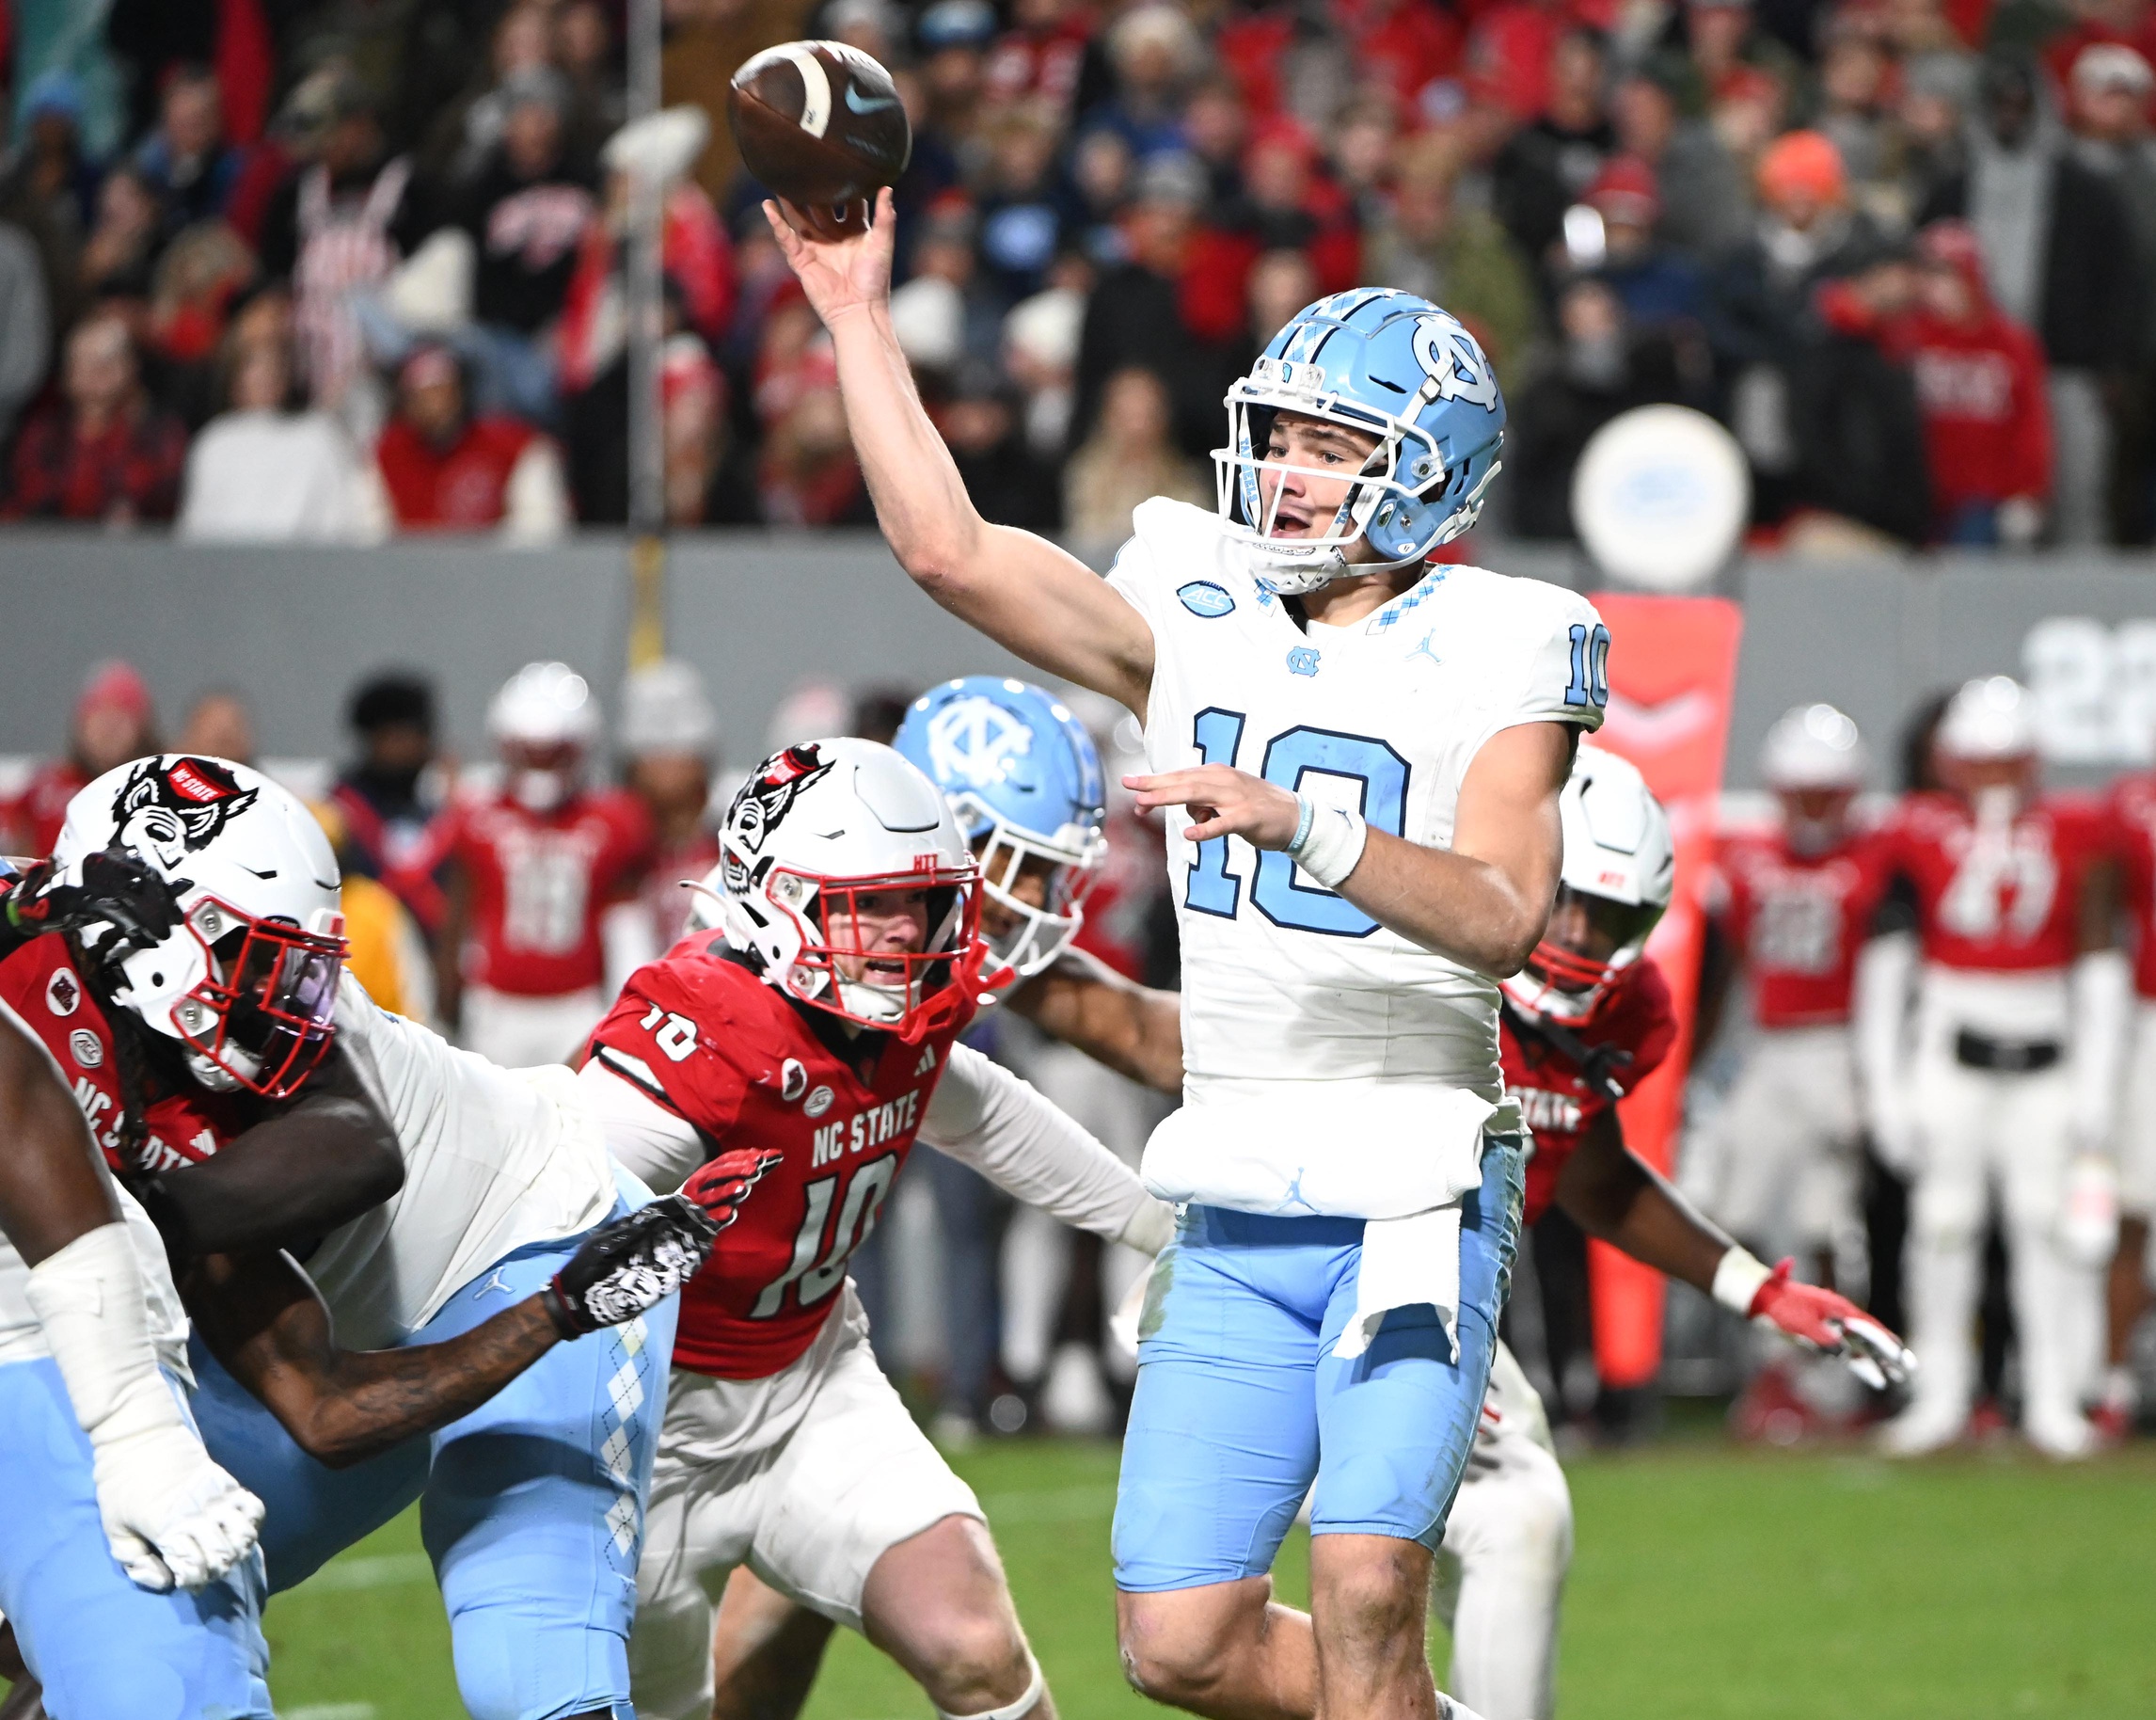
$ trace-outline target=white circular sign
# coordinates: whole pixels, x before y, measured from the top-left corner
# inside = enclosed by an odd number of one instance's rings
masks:
[[[1663,405],[1635,408],[1608,422],[1590,438],[1574,475],[1571,501],[1574,524],[1590,555],[1604,572],[1617,581],[1662,592],[1685,592],[1703,588],[1729,560],[1742,536],[1751,502],[1749,470],[1736,438],[1713,419],[1689,407]]]

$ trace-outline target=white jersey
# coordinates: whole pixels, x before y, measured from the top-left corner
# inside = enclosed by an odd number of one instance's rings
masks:
[[[392,1123],[404,1161],[405,1181],[396,1196],[330,1234],[305,1263],[335,1317],[341,1343],[351,1348],[382,1348],[404,1341],[433,1317],[460,1286],[519,1247],[573,1236],[604,1219],[617,1199],[612,1165],[596,1125],[577,1101],[573,1074],[564,1068],[509,1072],[451,1045],[424,1027],[380,1010],[347,974],[338,1000],[338,1040]]]
[[[1412,588],[1352,627],[1299,626],[1262,580],[1255,557],[1207,511],[1159,498],[1142,504],[1108,581],[1150,624],[1156,654],[1144,735],[1153,771],[1228,763],[1327,804],[1358,809],[1372,828],[1433,848],[1450,845],[1462,778],[1484,741],[1502,729],[1538,721],[1598,727],[1607,697],[1608,634],[1591,603],[1558,587],[1467,566],[1435,565]],[[1288,1156],[1272,1171],[1286,1186],[1302,1187],[1308,1120],[1322,1118],[1326,1136],[1383,1132],[1445,1106],[1477,1129],[1500,1096],[1498,983],[1387,930],[1275,852],[1260,853],[1239,836],[1192,844],[1179,807],[1166,818],[1166,860],[1181,940],[1186,1114],[1165,1135],[1186,1144],[1210,1109],[1234,1119],[1244,1168],[1212,1189],[1186,1152],[1164,1186],[1158,1134],[1146,1169],[1156,1194],[1246,1206],[1247,1160]]]

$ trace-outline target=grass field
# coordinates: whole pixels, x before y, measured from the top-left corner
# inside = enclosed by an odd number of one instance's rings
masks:
[[[1571,1465],[1579,1539],[1564,1616],[1562,1706],[1567,1720],[1948,1720],[1992,1715],[2126,1720],[2156,1715],[2156,1450],[2148,1446],[2080,1468],[2057,1469],[2022,1455],[1972,1456],[1894,1468],[1860,1455],[1756,1453],[1687,1441]],[[1068,1720],[1134,1716],[1148,1707],[1121,1683],[1114,1655],[1107,1551],[1117,1455],[1106,1443],[1028,1441],[991,1446],[959,1460],[994,1523],[1023,1617]],[[278,1708],[285,1720],[450,1720],[458,1713],[444,1624],[409,1514],[273,1605],[268,1619]],[[840,1633],[808,1712],[808,1720],[921,1720],[929,1708],[903,1676],[858,1639]],[[1282,1554],[1282,1591],[1302,1597],[1308,1546],[1298,1535]]]

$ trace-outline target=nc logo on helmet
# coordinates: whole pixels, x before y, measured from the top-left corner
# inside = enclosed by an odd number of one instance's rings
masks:
[[[1033,738],[1030,726],[992,700],[982,696],[954,701],[936,712],[927,725],[927,740],[934,775],[940,782],[961,781],[973,788],[986,788],[1010,779],[1015,761],[1030,754]]]
[[[147,757],[136,764],[116,796],[113,806],[117,840],[150,858],[166,871],[180,865],[187,854],[206,847],[231,819],[256,803],[258,790],[241,787],[229,767],[214,759],[185,756]]]
[[[1468,331],[1451,315],[1439,311],[1419,318],[1412,343],[1415,357],[1429,376],[1435,380],[1439,396],[1447,400],[1463,400],[1494,411],[1498,402],[1498,386],[1487,359]]]

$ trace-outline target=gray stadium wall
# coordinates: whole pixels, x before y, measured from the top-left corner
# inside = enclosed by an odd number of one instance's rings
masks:
[[[387,665],[415,666],[438,679],[450,741],[469,757],[481,748],[487,694],[524,661],[556,655],[584,669],[610,702],[619,683],[628,613],[621,539],[590,535],[545,551],[404,541],[377,549],[202,547],[148,537],[16,529],[0,537],[6,610],[0,624],[0,754],[50,753],[87,663],[120,655],[141,667],[169,722],[205,687],[238,686],[252,702],[264,752],[286,756],[341,756],[343,695],[359,676]],[[2021,670],[2029,629],[2051,617],[2087,617],[2107,627],[2156,618],[2156,556],[1939,557],[1830,565],[1755,560],[1732,570],[1723,587],[1743,602],[1746,622],[1728,774],[1731,787],[1752,786],[1757,746],[1776,714],[1800,699],[1828,698],[1848,709],[1887,754],[1901,723],[1928,692],[1974,674]],[[912,687],[949,675],[1018,666],[912,589],[872,534],[698,534],[674,539],[669,554],[669,648],[697,664],[710,682],[736,765],[753,761],[773,704],[806,678]],[[1486,544],[1485,558],[1502,569],[1589,586],[1582,567],[1562,552]]]

